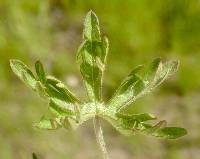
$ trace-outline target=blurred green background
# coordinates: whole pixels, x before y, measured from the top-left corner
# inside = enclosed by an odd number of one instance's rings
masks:
[[[20,59],[32,68],[34,67],[34,62],[39,59],[43,62],[48,73],[53,75],[63,80],[76,93],[83,98],[85,94],[79,71],[75,61],[76,53],[78,47],[81,41],[81,35],[83,27],[83,20],[86,13],[91,9],[95,11],[99,18],[103,34],[107,35],[110,41],[110,49],[108,57],[108,66],[105,74],[104,89],[104,97],[106,101],[112,94],[120,82],[134,66],[150,62],[154,57],[162,57],[164,60],[169,59],[179,59],[181,63],[179,71],[176,75],[169,79],[158,89],[152,94],[139,100],[131,106],[131,112],[150,112],[162,119],[168,120],[169,125],[187,127],[189,134],[177,140],[159,140],[155,138],[142,135],[138,135],[131,137],[124,137],[117,132],[108,124],[104,122],[105,135],[110,155],[113,159],[199,159],[200,149],[200,0],[156,0],[152,1],[146,0],[38,0],[31,1],[25,0],[0,0],[0,159],[30,159],[32,151],[37,153],[41,159],[89,159],[96,158],[100,159],[100,153],[96,144],[93,129],[92,122],[88,122],[75,132],[66,132],[65,130],[51,131],[44,131],[35,129],[31,126],[35,122],[42,116],[47,108],[47,103],[39,98],[39,97],[23,85],[11,71],[9,65],[9,59],[14,58]]]

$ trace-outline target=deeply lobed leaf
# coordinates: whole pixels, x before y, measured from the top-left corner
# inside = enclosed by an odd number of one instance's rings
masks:
[[[167,123],[165,120],[161,121],[154,125],[147,123],[146,122],[150,120],[155,120],[156,118],[156,117],[150,114],[145,113],[141,114],[134,114],[130,115],[128,114],[116,113],[116,117],[113,117],[111,120],[111,116],[107,117],[107,120],[120,132],[125,135],[132,135],[139,132],[151,135],[157,137],[169,139],[175,139],[182,136],[186,135],[187,133],[186,129],[178,127],[166,127]]]
[[[83,41],[78,51],[77,61],[79,62],[80,66],[80,71],[82,75],[86,88],[88,96],[90,101],[94,102],[95,101],[101,101],[101,96],[102,78],[105,67],[106,58],[108,51],[108,40],[106,37],[102,38],[101,37],[99,26],[99,22],[97,17],[94,12],[90,11],[86,16],[84,26],[83,37]]]
[[[56,119],[57,119],[64,116],[68,118],[70,115],[78,116],[78,105],[79,101],[68,89],[61,81],[51,76],[46,76],[45,73],[44,69],[41,62],[37,61],[35,64],[36,73],[38,77],[38,79],[35,78],[35,77],[29,68],[22,62],[18,60],[10,60],[10,64],[13,71],[18,77],[35,91],[42,97],[44,97],[50,101],[49,104],[49,111],[56,115]],[[42,118],[37,127],[39,128],[50,129],[58,128],[62,127],[63,122],[58,123],[57,120],[51,119],[46,119]]]
[[[78,50],[77,60],[80,65],[80,71],[82,75],[89,99],[89,102],[83,103],[76,98],[62,82],[54,77],[46,75],[42,62],[38,61],[35,64],[36,78],[28,67],[22,62],[18,60],[10,60],[10,65],[13,71],[23,82],[34,90],[42,97],[49,101],[49,105],[47,114],[43,116],[39,122],[35,124],[36,127],[42,129],[54,130],[59,128],[74,129],[86,121],[97,116],[101,117],[109,122],[121,133],[127,135],[132,135],[139,132],[162,138],[173,139],[180,137],[186,134],[187,132],[184,128],[174,127],[166,127],[166,121],[164,120],[152,125],[148,122],[156,119],[156,117],[148,113],[136,114],[124,114],[121,110],[134,102],[134,101],[152,91],[168,77],[176,72],[178,67],[178,61],[169,61],[164,63],[158,58],[152,61],[152,63],[146,68],[139,66],[133,69],[130,73],[120,85],[115,93],[108,103],[104,103],[101,98],[102,90],[102,79],[105,68],[107,55],[109,47],[108,39],[101,36],[98,18],[97,17],[94,12],[90,11],[86,16],[84,24],[83,35],[83,41]]]
[[[144,74],[139,74],[141,71],[142,66],[137,67],[131,71],[131,72],[121,84],[114,95],[109,102],[108,105],[117,111],[118,111],[129,105],[133,103],[134,101],[150,92],[163,82],[165,79],[177,71],[178,67],[178,61],[171,61],[164,63],[158,58],[151,63],[147,69]]]

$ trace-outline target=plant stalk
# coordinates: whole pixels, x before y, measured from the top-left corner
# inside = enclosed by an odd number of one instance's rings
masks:
[[[105,159],[109,159],[109,156],[107,151],[105,142],[104,140],[103,131],[101,127],[100,120],[98,116],[97,116],[95,117],[94,117],[93,121],[94,129],[96,137],[96,139],[101,151],[102,151],[103,157]]]

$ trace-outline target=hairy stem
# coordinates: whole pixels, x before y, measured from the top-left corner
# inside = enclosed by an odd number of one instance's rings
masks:
[[[95,133],[97,142],[98,143],[103,155],[103,158],[105,159],[109,159],[108,153],[106,147],[106,146],[103,135],[103,131],[101,127],[100,120],[98,116],[97,116],[93,119],[94,129]]]

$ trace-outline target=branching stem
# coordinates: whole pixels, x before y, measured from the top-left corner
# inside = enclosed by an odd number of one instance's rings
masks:
[[[97,143],[98,143],[103,155],[103,158],[105,159],[109,159],[108,153],[106,147],[106,146],[103,135],[103,131],[101,127],[100,120],[98,116],[96,116],[93,120],[94,129],[96,137]]]

